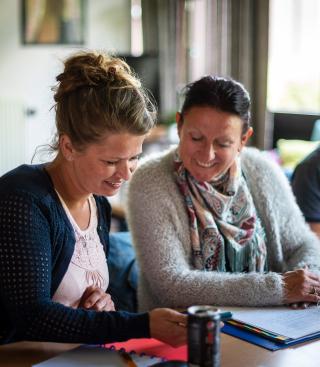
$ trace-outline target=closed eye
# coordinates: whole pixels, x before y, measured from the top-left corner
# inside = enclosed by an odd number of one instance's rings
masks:
[[[225,148],[230,147],[231,144],[229,143],[219,143],[219,146],[223,148]]]
[[[122,159],[118,159],[120,160],[102,160],[102,162],[106,165],[113,166],[119,163]],[[131,162],[134,162],[140,159],[140,158],[142,154],[139,154],[139,155],[132,157],[128,160]]]
[[[103,163],[105,163],[107,165],[111,165],[112,166],[118,163],[120,161],[103,161]]]
[[[130,161],[136,161],[140,159],[141,158],[141,154],[138,155],[131,158],[130,157]]]
[[[191,137],[192,141],[201,141],[202,139],[202,137],[192,137],[194,136]]]
[[[223,148],[227,148],[233,145],[234,143],[233,141],[229,140],[220,140],[222,141],[218,141],[216,142],[218,146]]]

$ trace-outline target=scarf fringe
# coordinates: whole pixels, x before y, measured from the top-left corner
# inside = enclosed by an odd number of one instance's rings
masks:
[[[226,246],[227,257],[229,261],[230,268],[232,272],[245,272],[243,271],[252,272],[265,272],[266,262],[262,260],[264,259],[265,255],[259,246],[259,241],[257,237],[253,237],[252,240],[242,247],[236,246]],[[256,261],[252,261],[253,258]]]

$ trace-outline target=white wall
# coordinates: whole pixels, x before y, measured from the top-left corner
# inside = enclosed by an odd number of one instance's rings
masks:
[[[20,37],[21,17],[20,0],[0,0],[0,99],[13,99],[22,102],[25,109],[29,108],[37,111],[33,116],[25,117],[26,130],[24,134],[26,139],[25,154],[25,162],[29,164],[36,146],[49,142],[54,130],[54,113],[48,111],[53,104],[53,95],[50,88],[55,82],[55,77],[62,69],[61,60],[77,48],[73,47],[54,45],[22,45]],[[130,52],[130,0],[87,0],[87,21],[86,44],[82,48],[89,48],[102,49],[113,52],[126,53]],[[15,142],[12,137],[8,137],[14,146]]]

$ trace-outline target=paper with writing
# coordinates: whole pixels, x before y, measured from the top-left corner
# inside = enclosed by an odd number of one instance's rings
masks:
[[[249,325],[259,328],[294,339],[306,336],[320,331],[320,308],[312,307],[305,309],[293,309],[289,307],[261,307],[257,308],[251,307],[225,307],[221,308],[232,312],[233,316],[232,319],[235,320],[240,321]]]

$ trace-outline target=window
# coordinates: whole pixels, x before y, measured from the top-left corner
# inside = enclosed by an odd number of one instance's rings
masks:
[[[319,113],[320,109],[320,0],[270,0],[269,68],[268,73],[268,108],[272,111],[281,111],[307,113]]]
[[[141,0],[131,0],[131,54],[134,56],[139,56],[143,54],[143,36],[142,19],[142,15]]]

